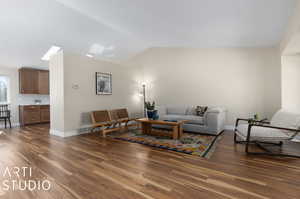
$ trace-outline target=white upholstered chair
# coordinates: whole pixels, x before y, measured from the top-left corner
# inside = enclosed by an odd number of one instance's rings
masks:
[[[281,156],[285,156],[300,157],[300,156],[291,155],[287,154],[282,154],[274,153],[263,146],[263,144],[268,144],[277,145],[281,146],[285,140],[290,140],[294,138],[300,131],[300,113],[296,113],[282,109],[275,113],[270,122],[267,122],[263,120],[259,121],[256,121],[248,119],[237,119],[235,127],[235,132],[234,139],[235,143],[245,143],[246,145],[245,149],[246,153],[257,154],[263,154]],[[249,152],[249,144],[255,144],[261,148],[266,151],[265,153]],[[241,121],[246,121],[246,123],[241,123]]]

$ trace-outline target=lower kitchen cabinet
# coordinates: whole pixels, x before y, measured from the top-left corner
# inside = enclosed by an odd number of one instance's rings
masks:
[[[49,105],[41,105],[40,108],[40,118],[41,122],[50,122],[50,109]]]
[[[33,124],[43,123],[47,123],[50,122],[50,106],[48,105],[20,105],[19,108],[19,115],[20,125],[23,126]]]

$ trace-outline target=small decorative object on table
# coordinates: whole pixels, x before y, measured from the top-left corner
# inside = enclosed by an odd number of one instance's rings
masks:
[[[261,119],[260,121],[258,114],[256,114],[258,113],[254,114],[253,118],[249,118],[248,121],[249,124],[262,124],[267,123],[266,120],[267,122],[267,118]]]
[[[155,108],[155,102],[153,101],[152,103],[148,101],[149,102],[145,102],[145,106],[147,110],[147,115],[149,119],[158,119],[157,109],[156,111]]]
[[[249,124],[253,124],[257,122],[258,122],[259,118],[258,114],[257,113],[253,115],[253,118],[249,118],[248,121]]]

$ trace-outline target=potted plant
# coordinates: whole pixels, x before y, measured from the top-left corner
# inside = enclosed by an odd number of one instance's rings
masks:
[[[147,115],[149,119],[157,119],[157,110],[155,110],[155,102],[153,101],[152,103],[148,101],[149,102],[145,102],[145,107],[147,111]]]
[[[254,114],[253,118],[250,118],[248,122],[249,124],[253,124],[259,121],[259,117],[257,113],[255,114]]]

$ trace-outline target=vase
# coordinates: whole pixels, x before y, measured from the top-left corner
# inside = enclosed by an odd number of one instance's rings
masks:
[[[147,115],[149,119],[156,119],[157,117],[157,110],[147,110]]]
[[[158,120],[159,119],[159,115],[157,113],[156,111],[156,113],[153,117],[153,120]]]

